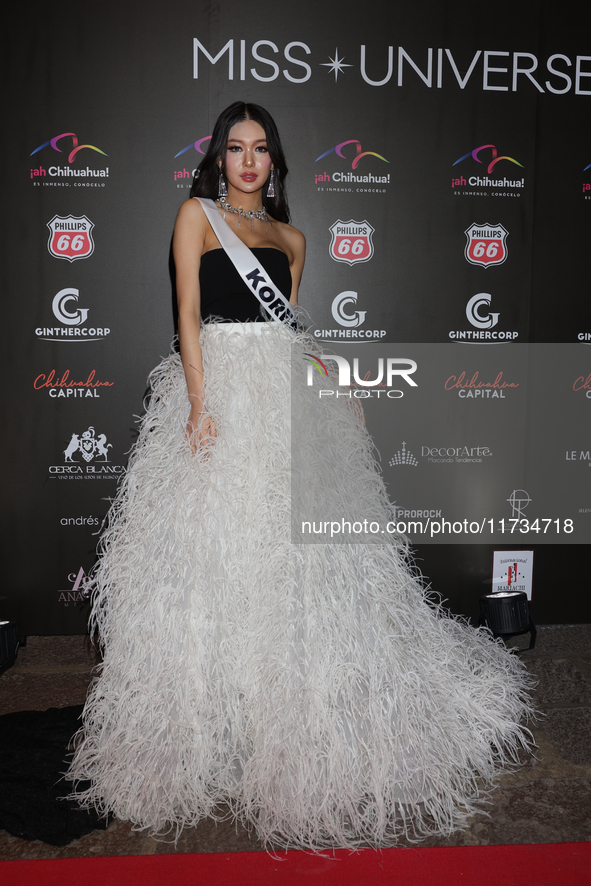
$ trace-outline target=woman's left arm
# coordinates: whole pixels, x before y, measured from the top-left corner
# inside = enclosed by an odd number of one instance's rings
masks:
[[[290,270],[292,279],[292,288],[290,298],[290,304],[297,305],[299,287],[303,271],[305,259],[306,242],[303,234],[295,228],[289,226],[288,240],[290,249],[293,255],[293,260],[290,266]]]

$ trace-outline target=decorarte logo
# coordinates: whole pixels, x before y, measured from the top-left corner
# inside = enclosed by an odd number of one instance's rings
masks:
[[[315,173],[315,182],[318,186],[318,191],[332,192],[336,191],[380,193],[386,193],[385,185],[390,184],[391,178],[389,173],[382,175],[371,173],[344,172],[338,171],[329,173],[330,172]],[[360,140],[354,139],[348,139],[329,149],[316,158],[316,163],[333,154],[345,161],[351,162],[351,170],[357,170],[360,163],[364,158],[373,157],[382,162],[389,164],[389,160],[379,153],[372,151],[363,151]],[[355,149],[348,148],[349,145],[354,145]],[[341,187],[346,184],[350,187]],[[383,187],[374,187],[379,184]],[[347,147],[347,152],[343,151]]]
[[[175,169],[173,173],[174,180],[177,184],[177,188],[185,188],[190,187],[197,168],[196,165],[190,172],[184,165],[182,169]],[[178,152],[174,157],[175,160],[190,151],[194,150],[203,157],[207,151],[202,148],[203,144],[211,139],[211,135],[199,138]]]
[[[50,165],[47,169],[41,164],[30,169],[30,178],[36,186],[57,186],[68,187],[72,184],[79,187],[105,187],[105,181],[80,181],[77,179],[105,179],[109,177],[109,167],[93,168],[88,165],[84,168],[74,168],[74,162],[81,151],[88,150],[93,151],[105,157],[109,156],[98,147],[88,144],[79,144],[78,138],[74,132],[65,132],[41,144],[30,153],[31,157],[49,148],[61,155],[59,162],[68,165]],[[62,140],[71,138],[70,150],[66,152],[60,144]],[[54,181],[46,181],[48,176]]]
[[[98,434],[93,426],[89,426],[83,433],[72,433],[70,440],[63,452],[63,464],[49,465],[49,478],[63,480],[116,480],[125,473],[125,466],[120,464],[112,464],[109,459],[109,452],[112,448],[112,444],[108,443],[106,434],[102,433]],[[90,525],[90,517],[86,522]]]
[[[493,453],[488,446],[468,446],[464,445],[447,447],[443,446],[423,446],[421,448],[421,458],[425,458],[428,462],[438,464],[465,463],[482,463],[484,459],[492,457]],[[401,450],[397,451],[389,461],[389,465],[393,467],[402,466],[418,467],[419,462],[418,458],[411,451],[406,449],[406,441],[403,441]],[[423,516],[429,516],[428,512]]]
[[[518,336],[518,332],[493,329],[498,325],[499,312],[483,313],[491,305],[492,297],[490,293],[478,293],[470,298],[466,306],[466,316],[471,325],[476,328],[469,330],[450,330],[449,338],[456,341],[464,341],[488,343],[495,342],[506,342],[515,340]]]
[[[472,160],[485,168],[478,175],[468,175],[467,179],[463,174],[458,177],[452,177],[452,189],[456,195],[517,197],[521,196],[521,191],[525,186],[525,178],[509,178],[505,176],[501,178],[490,178],[491,174],[500,162],[504,160],[503,171],[506,167],[506,163],[511,163],[523,169],[522,163],[507,155],[499,155],[496,147],[490,143],[478,147],[458,158],[451,166],[455,167],[467,160]],[[490,151],[487,162],[480,157],[481,152]],[[464,190],[467,188],[476,188],[479,190]],[[485,188],[494,190],[481,190]],[[495,169],[497,175],[499,170]]]
[[[78,307],[79,290],[75,288],[66,288],[59,291],[52,300],[52,309],[54,316],[62,325],[57,327],[38,327],[35,331],[36,336],[42,340],[52,341],[83,342],[102,340],[110,333],[110,329],[105,327],[84,327],[89,312],[87,308]]]
[[[331,236],[331,242],[329,248],[329,254],[334,261],[346,263],[351,266],[357,263],[366,262],[372,258],[374,251],[372,236],[375,230],[366,220],[359,222],[352,220],[345,222],[338,219],[329,229]]]
[[[506,238],[509,232],[500,224],[492,225],[488,223],[481,225],[473,223],[466,230],[467,243],[465,249],[465,257],[468,262],[486,268],[504,263],[507,258],[508,252],[506,244]]]
[[[402,445],[402,449],[397,451],[389,461],[389,465],[393,467],[402,465],[416,467],[418,464],[418,459],[410,451],[406,449],[406,441],[403,441]]]
[[[66,260],[71,263],[77,260],[87,258],[94,253],[94,241],[92,235],[94,224],[87,216],[76,217],[71,215],[64,217],[56,215],[47,223],[50,233],[48,244],[48,251],[53,257]]]

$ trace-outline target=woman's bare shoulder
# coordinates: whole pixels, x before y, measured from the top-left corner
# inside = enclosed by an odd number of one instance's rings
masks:
[[[295,260],[302,260],[305,255],[306,241],[303,233],[293,226],[287,223],[277,222],[273,224],[278,224],[280,228],[279,232],[282,240],[287,248],[286,251],[291,252],[294,256]]]
[[[177,216],[177,222],[181,221],[184,224],[200,225],[206,223],[206,217],[202,206],[199,200],[194,198],[189,198],[181,204]]]

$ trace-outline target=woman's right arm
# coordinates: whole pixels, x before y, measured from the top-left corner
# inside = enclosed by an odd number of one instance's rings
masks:
[[[216,435],[215,425],[211,416],[207,415],[204,408],[204,382],[200,335],[200,303],[199,268],[208,224],[201,206],[197,200],[187,200],[180,208],[175,225],[173,241],[173,253],[176,269],[176,278],[180,353],[186,380],[190,407],[187,425],[187,434],[194,454],[197,447],[211,442]]]

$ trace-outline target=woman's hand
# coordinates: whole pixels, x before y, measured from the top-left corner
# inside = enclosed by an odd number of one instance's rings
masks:
[[[199,449],[207,450],[212,444],[217,436],[217,432],[215,422],[212,416],[202,409],[201,405],[192,407],[188,419],[186,429],[186,435],[191,447],[194,456]]]

